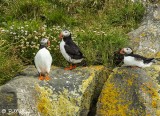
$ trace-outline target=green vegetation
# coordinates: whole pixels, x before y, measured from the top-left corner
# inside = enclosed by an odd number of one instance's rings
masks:
[[[21,60],[18,57],[17,59],[16,53],[16,49],[12,46],[14,45],[9,44],[7,45],[3,45],[7,42],[3,40],[0,40],[0,85],[1,85],[6,82],[13,78],[23,67]]]
[[[6,73],[1,75],[0,75],[2,79],[8,80],[22,67],[22,63],[25,64],[33,64],[33,60],[34,56],[38,50],[39,42],[42,37],[50,38],[51,42],[51,45],[49,49],[53,57],[53,65],[60,66],[65,66],[67,63],[62,56],[59,51],[59,42],[58,35],[63,28],[70,30],[72,33],[74,41],[77,43],[86,57],[87,64],[90,65],[98,64],[102,64],[106,66],[113,66],[114,64],[112,59],[114,51],[115,51],[122,47],[127,45],[127,33],[138,26],[143,16],[144,12],[144,8],[142,4],[138,2],[133,3],[129,0],[114,0],[110,1],[104,0],[89,0],[85,1],[73,0],[23,0],[0,0],[0,38],[2,41],[6,41],[3,46],[11,45],[9,50],[6,46],[1,51],[0,63],[4,64],[0,67],[0,71]],[[12,53],[13,50],[17,52]],[[13,71],[9,70],[12,69]]]

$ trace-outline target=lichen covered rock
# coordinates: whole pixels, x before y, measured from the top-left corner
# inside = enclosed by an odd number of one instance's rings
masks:
[[[130,38],[130,45],[134,50],[137,53],[144,56],[151,57],[155,57],[155,54],[158,52],[160,52],[160,37],[159,39],[160,33],[160,4],[148,4],[146,8],[146,15],[144,17],[143,21],[140,26],[136,29],[132,31],[128,34]]]
[[[156,79],[159,75],[160,70],[156,68],[158,67],[159,66],[153,66],[154,68],[143,69],[137,68],[132,68],[126,67],[116,68],[112,74],[109,77],[103,88],[98,101],[97,106],[97,116],[159,116],[160,110],[160,96],[158,92],[160,89]]]
[[[17,112],[21,115],[25,115],[23,114],[28,112],[29,116],[64,116],[76,116],[81,115],[86,116],[88,113],[92,104],[92,101],[98,97],[97,95],[100,94],[101,89],[103,85],[107,78],[106,79],[106,74],[107,72],[103,66],[93,66],[89,67],[77,68],[71,71],[66,71],[61,68],[53,67],[52,66],[52,70],[50,73],[51,80],[49,81],[39,81],[38,78],[37,72],[34,66],[29,66],[27,69],[22,72],[20,76],[18,76],[6,84],[0,87],[0,92],[2,96],[8,95],[11,93],[15,94],[15,102],[12,103],[17,107],[13,107],[16,109],[22,110],[23,108],[23,112]],[[7,107],[4,103],[0,102],[1,107],[0,108],[7,109],[8,111],[8,106],[12,105],[8,102]],[[0,95],[0,97],[4,101],[8,99],[6,97],[2,97]],[[5,92],[6,88],[10,90],[10,92],[6,91]],[[11,109],[13,108],[12,106]]]

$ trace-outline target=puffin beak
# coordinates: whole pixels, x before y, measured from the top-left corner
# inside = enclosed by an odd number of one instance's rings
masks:
[[[124,51],[124,49],[121,49],[120,52],[120,54],[125,54]]]
[[[49,39],[47,45],[50,46],[50,42]]]
[[[60,33],[59,38],[62,39],[63,37],[62,33]]]

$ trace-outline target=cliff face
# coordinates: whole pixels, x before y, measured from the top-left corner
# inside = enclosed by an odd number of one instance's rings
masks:
[[[37,72],[34,66],[30,66],[22,72],[20,76],[15,77],[14,80],[11,81],[4,85],[0,87],[0,107],[1,115],[4,114],[9,114],[13,113],[13,115],[18,114],[22,116],[29,114],[29,116],[59,116],[57,115],[63,116],[70,115],[68,116],[82,115],[84,116],[88,114],[90,110],[90,107],[92,107],[92,101],[97,98],[100,93],[101,90],[103,85],[107,78],[107,70],[102,66],[95,66],[80,68],[70,71],[66,71],[60,68],[54,67],[53,67],[49,77],[53,78],[49,81],[39,81],[38,78]],[[14,109],[16,109],[19,111],[14,111]]]

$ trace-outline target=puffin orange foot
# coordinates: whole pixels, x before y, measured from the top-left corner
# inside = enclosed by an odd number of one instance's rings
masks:
[[[72,68],[70,67],[68,67],[63,70],[72,70]]]
[[[72,70],[73,68],[73,66],[71,64],[70,67],[65,68],[64,70]]]
[[[39,80],[44,80],[44,77],[43,76],[39,76]]]
[[[47,80],[47,81],[51,79],[48,75],[47,77],[46,75],[45,80]]]

